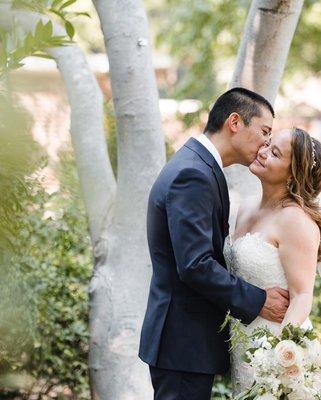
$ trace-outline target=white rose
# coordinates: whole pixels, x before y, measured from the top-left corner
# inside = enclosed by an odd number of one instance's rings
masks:
[[[289,367],[287,367],[285,368],[284,375],[289,378],[298,378],[302,376],[302,370],[299,366],[294,364]]]
[[[289,367],[295,364],[297,364],[301,362],[301,355],[300,351],[298,347],[293,341],[289,340],[284,340],[280,342],[279,342],[275,348],[274,352],[277,360],[283,367]]]

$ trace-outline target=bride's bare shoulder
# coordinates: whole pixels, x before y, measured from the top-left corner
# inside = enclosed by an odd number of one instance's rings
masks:
[[[305,233],[309,233],[310,237],[312,233],[312,235],[318,237],[320,236],[320,230],[317,224],[300,206],[295,203],[290,203],[279,210],[277,215],[278,224],[282,233],[288,234],[292,234],[299,235]]]

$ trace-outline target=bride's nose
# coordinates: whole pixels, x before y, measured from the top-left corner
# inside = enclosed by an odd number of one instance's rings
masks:
[[[267,157],[267,148],[269,147],[265,146],[262,146],[258,152],[258,156],[262,158],[262,159],[266,159]]]

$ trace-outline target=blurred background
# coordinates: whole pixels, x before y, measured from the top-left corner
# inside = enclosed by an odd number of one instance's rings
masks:
[[[0,399],[89,399],[88,358],[89,343],[88,286],[92,274],[93,260],[87,217],[82,197],[70,132],[70,107],[64,82],[54,60],[37,57],[29,57],[7,77],[11,95],[1,97],[0,112],[0,222],[1,269],[0,292]],[[239,45],[250,5],[250,0],[228,0],[222,1],[200,0],[144,0],[144,6],[147,13],[153,47],[152,57],[160,98],[159,103],[168,159],[189,137],[199,135],[205,126],[208,111],[216,97],[226,90],[232,77]],[[276,115],[274,130],[296,126],[307,129],[314,138],[321,139],[321,54],[320,49],[321,27],[321,1],[306,0],[304,5],[292,43],[280,89],[275,103]],[[75,31],[73,39],[84,52],[91,70],[96,78],[104,97],[104,120],[109,156],[115,174],[117,170],[116,122],[111,90],[108,61],[98,16],[90,0],[79,0],[69,5],[70,12],[87,12],[90,16],[80,15],[72,21]],[[213,388],[213,399],[228,399],[230,395],[229,377],[218,377]],[[316,283],[313,322],[321,329],[321,283],[319,278]],[[231,198],[234,214],[240,199],[240,194],[231,189]]]

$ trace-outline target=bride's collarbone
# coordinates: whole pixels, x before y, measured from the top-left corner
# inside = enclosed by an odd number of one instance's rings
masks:
[[[277,213],[273,212],[261,211],[257,210],[256,212],[249,213],[246,215],[243,214],[237,221],[236,228],[233,236],[234,240],[239,238],[248,234],[259,234],[264,240],[277,247],[278,247],[277,230]]]
[[[238,226],[233,235],[233,241],[237,240],[242,237],[250,235],[254,236],[257,235],[266,242],[276,247],[279,247],[279,242],[277,236],[276,227],[269,221],[263,222],[265,221],[261,221],[261,223],[247,224],[242,226]]]

